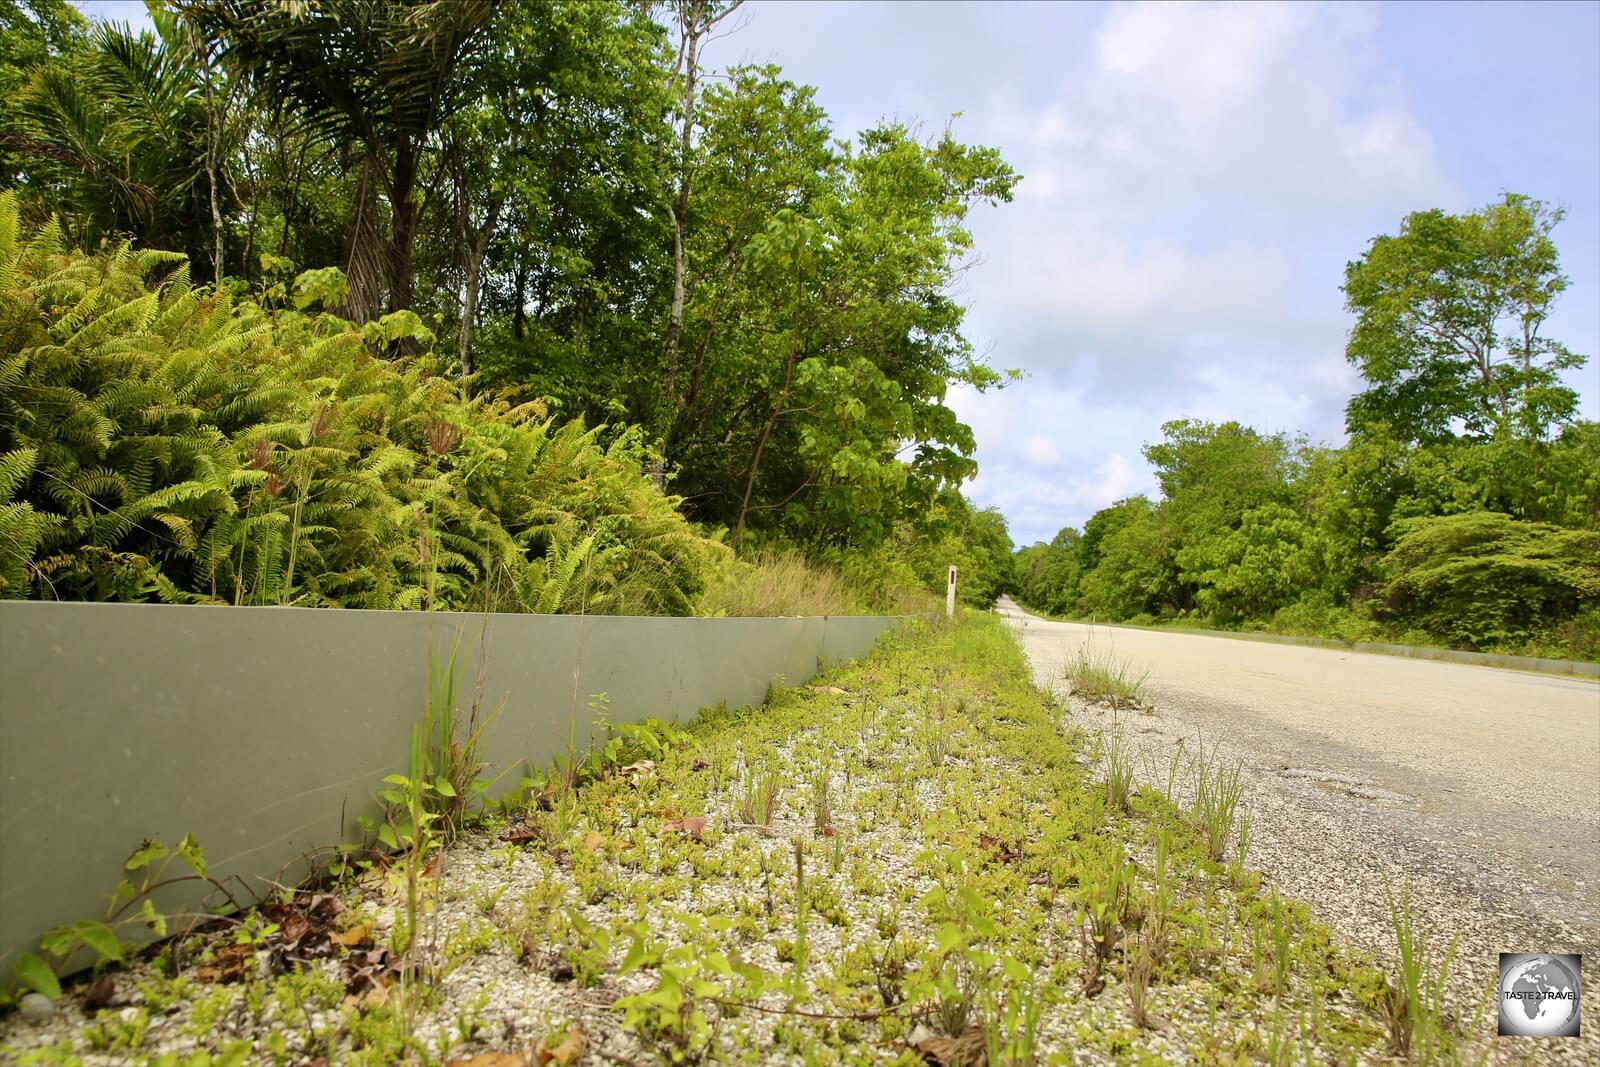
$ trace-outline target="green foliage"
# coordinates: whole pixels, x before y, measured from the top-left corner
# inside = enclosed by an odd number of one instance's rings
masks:
[[[1023,602],[1053,614],[1112,620],[1166,620],[1357,640],[1441,643],[1464,648],[1592,658],[1600,641],[1592,564],[1600,521],[1600,423],[1575,422],[1550,441],[1508,434],[1485,440],[1459,439],[1427,444],[1406,443],[1378,425],[1340,449],[1320,448],[1228,424],[1217,426],[1187,421],[1166,424],[1166,440],[1147,449],[1164,487],[1162,501],[1122,500],[1091,517],[1082,535],[1065,529],[1051,545],[1034,545],[1016,555],[1016,588]]]
[[[209,883],[219,908],[238,904],[222,885],[209,876],[204,850],[188,834],[172,849],[153,839],[145,840],[122,865],[131,876],[121,881],[112,895],[103,920],[84,919],[47,930],[39,939],[39,948],[57,961],[57,967],[69,965],[81,950],[91,954],[94,968],[124,963],[137,942],[125,939],[120,931],[127,926],[143,926],[156,938],[168,936],[168,916],[157,911],[151,894],[174,883],[197,881]],[[54,1000],[63,993],[51,965],[32,953],[23,953],[12,970],[16,983]],[[168,874],[176,863],[189,873]]]
[[[1132,661],[1117,657],[1113,650],[1094,651],[1086,644],[1079,647],[1067,664],[1066,674],[1072,693],[1092,702],[1105,702],[1113,708],[1140,706],[1145,682],[1150,670],[1136,671]]]
[[[0,199],[0,327],[16,343],[2,373],[14,384],[0,413],[0,487],[8,495],[0,519],[9,536],[0,569],[5,595],[187,602],[688,614],[698,593],[707,546],[642,473],[649,454],[637,432],[612,433],[544,418],[543,407],[499,392],[470,395],[444,362],[426,354],[389,361],[376,359],[361,332],[330,316],[264,310],[250,302],[191,288],[181,257],[127,247],[91,258],[67,251],[54,225],[20,237],[10,196]],[[428,338],[404,313],[375,322],[378,343]]]
[[[1535,439],[1544,437],[1553,425],[1570,421],[1577,409],[1577,394],[1561,382],[1560,372],[1583,366],[1587,358],[1540,334],[1551,307],[1567,286],[1551,234],[1565,212],[1525,196],[1509,193],[1499,202],[1459,217],[1439,210],[1415,212],[1404,219],[1398,236],[1375,237],[1365,255],[1347,267],[1344,289],[1347,307],[1358,315],[1346,354],[1371,386],[1349,403],[1348,422],[1353,433],[1383,422],[1408,441],[1449,440],[1459,423],[1468,433],[1488,437],[1508,432]]]
[[[1580,609],[1600,606],[1600,531],[1565,530],[1546,524],[1521,522],[1493,511],[1401,520],[1398,541],[1383,561],[1385,584],[1382,614],[1472,648],[1515,647],[1552,621],[1574,617]]]

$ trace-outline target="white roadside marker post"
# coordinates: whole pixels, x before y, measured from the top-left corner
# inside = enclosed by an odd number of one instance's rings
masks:
[[[955,606],[957,573],[956,565],[950,565],[949,570],[947,591],[946,612],[947,618],[953,618]]]

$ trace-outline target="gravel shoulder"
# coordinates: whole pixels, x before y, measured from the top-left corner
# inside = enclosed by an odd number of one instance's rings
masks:
[[[1406,883],[1421,917],[1443,939],[1460,934],[1453,993],[1464,1013],[1486,1002],[1480,1031],[1491,1036],[1495,1025],[1484,993],[1494,985],[1500,951],[1600,952],[1600,684],[1496,669],[1209,637],[1045,621],[1004,600],[1000,610],[1020,636],[1038,684],[1061,688],[1067,662],[1081,647],[1112,654],[1150,672],[1147,684],[1152,715],[1087,706],[1079,711],[1087,727],[1121,733],[1136,752],[1145,781],[1159,782],[1174,752],[1201,744],[1243,767],[1251,819],[1250,861],[1276,889],[1308,902],[1319,919],[1380,961],[1394,953],[1387,902]],[[1494,1061],[1594,1063],[1600,1056],[1600,1008],[1590,995],[1580,1041],[1494,1040],[1489,1046]]]

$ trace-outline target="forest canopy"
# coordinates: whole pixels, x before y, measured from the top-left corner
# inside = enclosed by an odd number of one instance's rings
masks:
[[[944,402],[949,387],[1004,384],[965,339],[953,285],[974,254],[967,213],[1009,200],[1018,177],[995,150],[962,143],[951,129],[892,122],[841,139],[807,87],[770,65],[708,70],[703,49],[736,5],[697,0],[656,7],[613,0],[498,4],[480,0],[328,0],[292,5],[190,0],[149,7],[153,32],[86,20],[65,0],[0,0],[0,85],[11,104],[0,122],[0,178],[12,230],[3,254],[8,405],[0,413],[5,521],[27,531],[5,545],[4,595],[402,606],[492,604],[531,610],[695,611],[698,588],[731,557],[789,552],[850,575],[852,596],[865,608],[910,586],[939,586],[948,561],[978,568],[963,591],[981,604],[1009,583],[1011,545],[998,514],[976,511],[958,491],[976,472],[974,435]],[[572,596],[547,584],[585,552],[614,569],[615,590]],[[532,483],[540,449],[560,446],[567,480]],[[655,586],[625,576],[649,568]]]

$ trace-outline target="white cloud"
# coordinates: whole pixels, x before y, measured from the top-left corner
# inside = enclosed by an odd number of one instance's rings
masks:
[[[1039,469],[1048,470],[1055,467],[1060,462],[1060,454],[1055,444],[1047,438],[1035,435],[1028,437],[1023,446],[1023,456],[1029,466]]]

